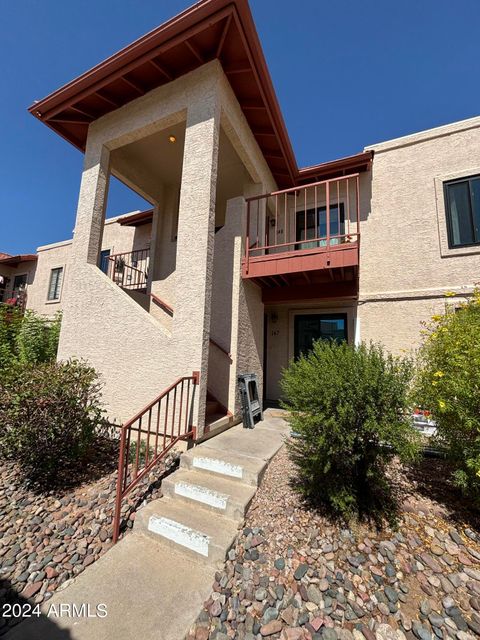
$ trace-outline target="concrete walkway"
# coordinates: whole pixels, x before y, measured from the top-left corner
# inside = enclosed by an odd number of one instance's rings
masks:
[[[137,637],[143,640],[182,640],[210,593],[216,567],[222,566],[269,461],[281,446],[288,431],[287,422],[267,412],[263,421],[252,430],[237,426],[182,454],[179,469],[161,482],[164,497],[150,503],[138,511],[133,532],[128,535],[92,566],[88,568],[66,588],[57,592],[42,608],[43,616],[31,618],[18,625],[6,636],[7,640],[130,640]],[[85,603],[84,617],[71,617],[73,603],[78,607]],[[106,617],[94,617],[98,604],[106,605]],[[56,617],[52,607],[58,611],[63,604],[64,616]],[[86,616],[89,604],[91,617]],[[70,615],[66,614],[68,604]]]

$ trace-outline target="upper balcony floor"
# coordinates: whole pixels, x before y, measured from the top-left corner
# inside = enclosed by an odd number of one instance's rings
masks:
[[[286,296],[290,299],[300,298],[308,292],[307,297],[321,297],[331,294],[333,287],[339,292],[335,295],[355,296],[358,290],[359,249],[360,243],[360,174],[354,173],[348,175],[249,198],[246,203],[246,226],[242,267],[242,278],[256,282],[263,290],[264,302],[276,301]]]

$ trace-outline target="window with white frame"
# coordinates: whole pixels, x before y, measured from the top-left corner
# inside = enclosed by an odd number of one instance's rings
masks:
[[[48,291],[48,301],[55,301],[60,299],[60,295],[63,276],[63,267],[58,267],[51,270],[49,286]]]

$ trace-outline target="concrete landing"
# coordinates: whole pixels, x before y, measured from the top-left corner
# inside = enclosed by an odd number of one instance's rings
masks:
[[[138,511],[133,531],[65,588],[57,592],[42,608],[42,617],[28,619],[14,628],[4,637],[8,640],[129,640],[139,637],[143,640],[182,640],[210,594],[216,566],[223,564],[268,462],[282,445],[289,430],[285,421],[266,412],[264,420],[251,431],[238,425],[189,450],[181,456],[181,469],[168,478],[165,488],[165,497],[150,503]],[[84,604],[83,616],[73,615],[73,604],[79,609]],[[107,616],[95,617],[96,608],[100,605],[100,614],[106,609]],[[60,617],[56,616],[62,604],[64,614]]]
[[[52,605],[69,604],[89,604],[92,614],[98,604],[106,604],[107,616],[103,618],[78,618],[43,616],[39,619],[30,619],[15,627],[6,637],[10,640],[64,640],[68,638],[76,640],[130,640],[134,638],[145,640],[181,640],[210,593],[212,581],[212,570],[208,566],[194,563],[184,555],[171,550],[166,553],[164,549],[148,538],[130,534],[79,576],[65,589],[57,592],[42,609],[45,614]]]

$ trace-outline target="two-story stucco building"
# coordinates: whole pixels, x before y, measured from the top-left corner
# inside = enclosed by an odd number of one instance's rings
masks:
[[[30,108],[32,114],[86,154],[73,241],[40,248],[27,305],[47,315],[60,305],[64,310],[58,358],[80,357],[89,361],[104,376],[106,400],[111,416],[123,421],[142,408],[177,377],[200,371],[193,421],[200,433],[204,427],[208,391],[227,414],[239,415],[238,374],[256,372],[266,401],[278,401],[281,369],[319,337],[379,341],[395,353],[418,346],[422,322],[445,307],[445,292],[469,296],[480,274],[480,117],[367,147],[357,155],[306,168],[298,168],[246,0],[203,0]],[[104,222],[110,174],[118,178],[150,202],[153,210]],[[55,289],[60,268],[62,283]]]

